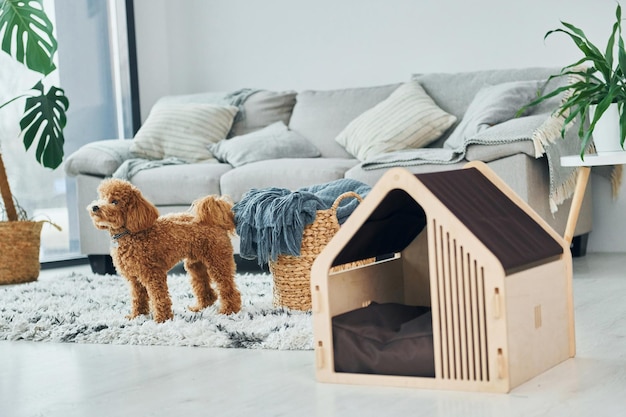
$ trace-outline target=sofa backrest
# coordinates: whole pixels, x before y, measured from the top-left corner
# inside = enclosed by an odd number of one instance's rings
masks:
[[[250,93],[246,94],[243,104],[229,102],[226,98],[231,93],[225,92],[207,92],[165,96],[159,99],[155,105],[172,104],[200,103],[224,105],[238,105],[243,113],[237,116],[228,135],[229,138],[253,132],[279,121],[288,124],[295,102],[296,92],[291,90],[283,91],[253,90],[249,89]]]
[[[283,121],[292,130],[302,135],[318,148],[323,158],[355,158],[334,140],[350,122],[391,95],[402,83],[377,86],[328,90],[283,91],[279,92],[260,90],[248,96],[240,107],[244,113],[243,117],[237,117],[228,137],[246,134],[260,129],[278,121]],[[441,109],[456,116],[457,120],[440,139],[432,143],[427,147],[441,147],[460,122],[477,92],[487,86],[513,81],[546,80],[550,75],[559,74],[560,68],[532,67],[530,68],[487,70],[469,72],[413,74],[410,78],[419,82],[427,93]],[[205,93],[164,97],[157,104],[171,102],[207,102],[211,103],[220,102],[226,93],[212,93]],[[559,97],[533,108],[529,115],[553,110],[558,104]],[[563,80],[554,80],[549,84],[548,89],[552,88]]]
[[[320,151],[322,157],[335,158],[355,158],[334,140],[337,136],[352,120],[388,97],[401,84],[391,84],[380,86],[331,90],[308,90],[300,92],[296,97],[296,102],[289,124],[289,128],[299,133],[312,142]]]

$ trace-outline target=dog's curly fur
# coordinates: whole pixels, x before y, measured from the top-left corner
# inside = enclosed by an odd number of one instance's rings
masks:
[[[127,181],[116,179],[105,179],[98,188],[99,199],[91,203],[87,209],[96,228],[108,230],[112,237],[111,253],[115,267],[130,283],[132,306],[129,319],[152,312],[155,322],[163,322],[173,317],[172,304],[167,285],[167,272],[183,259],[186,271],[190,274],[192,288],[198,303],[188,308],[196,313],[217,301],[217,294],[211,284],[215,284],[220,300],[220,313],[227,314],[241,311],[241,296],[234,279],[236,270],[230,236],[235,232],[234,216],[231,202],[222,197],[208,196],[194,202],[189,212],[159,216],[158,209],[142,195],[139,189]]]

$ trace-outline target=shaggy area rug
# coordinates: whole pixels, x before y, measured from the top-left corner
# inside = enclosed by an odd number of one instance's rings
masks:
[[[74,274],[22,284],[0,287],[0,340],[23,340],[47,342],[187,346],[291,350],[312,350],[312,322],[310,313],[272,307],[272,280],[270,274],[238,274],[237,283],[242,295],[242,309],[239,313],[227,316],[218,314],[216,305],[212,306],[199,313],[190,312],[186,307],[195,303],[188,276],[179,274],[169,276],[168,280],[174,311],[174,319],[161,324],[156,323],[146,316],[130,320],[124,318],[130,311],[130,296],[126,280],[119,276]]]

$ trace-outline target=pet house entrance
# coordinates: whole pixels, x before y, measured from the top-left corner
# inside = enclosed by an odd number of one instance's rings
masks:
[[[431,377],[435,376],[430,293],[428,282],[428,251],[425,242],[427,219],[423,208],[403,190],[396,189],[389,192],[365,223],[356,232],[336,258],[334,264],[345,264],[344,259],[360,259],[376,258],[379,263],[394,262],[404,262],[409,252],[403,255],[403,250],[416,246],[411,253],[415,255],[406,268],[410,269],[411,273],[390,277],[389,287],[394,293],[385,298],[365,297],[361,302],[363,307],[332,317],[334,360],[335,372]]]
[[[504,392],[574,355],[573,312],[571,285],[571,256],[564,240],[483,165],[470,169],[415,175],[399,168],[388,171],[317,258],[312,271],[312,293],[317,372],[319,381]],[[374,257],[378,260],[374,263],[342,271],[331,271],[331,267]]]

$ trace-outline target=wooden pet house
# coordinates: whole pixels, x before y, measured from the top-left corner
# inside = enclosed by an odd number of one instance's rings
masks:
[[[470,163],[464,169],[415,175],[401,168],[391,169],[384,175],[324,249],[312,266],[311,285],[317,380],[322,382],[403,386],[430,389],[506,392],[575,355],[571,254],[568,243],[545,222],[483,163]],[[373,263],[337,272],[332,267],[373,257],[378,260]]]

